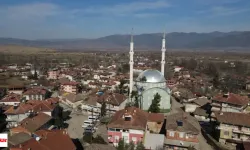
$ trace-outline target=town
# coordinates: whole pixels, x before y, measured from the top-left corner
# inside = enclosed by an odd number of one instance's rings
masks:
[[[82,149],[91,150],[192,150],[250,150],[250,103],[249,98],[250,82],[249,55],[245,54],[216,52],[174,52],[166,50],[165,35],[162,36],[162,49],[157,52],[137,52],[134,46],[133,36],[131,36],[130,51],[124,52],[51,52],[31,54],[15,54],[1,53],[0,80],[1,132],[8,134],[8,149],[13,150],[78,150]]]

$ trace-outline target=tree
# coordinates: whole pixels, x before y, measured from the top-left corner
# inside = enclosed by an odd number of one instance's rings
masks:
[[[145,147],[142,142],[138,142],[140,143],[137,143],[136,150],[145,150]]]
[[[217,88],[218,88],[219,84],[220,84],[219,79],[219,75],[217,73],[214,77],[212,82],[214,87]]]
[[[140,80],[140,81],[145,82],[147,81],[147,79],[144,75]]]
[[[161,97],[157,92],[154,96],[154,99],[153,99],[151,104],[148,110],[150,112],[155,113],[159,113],[160,111],[160,105]]]
[[[134,106],[135,107],[139,108],[140,107],[139,100],[139,99],[138,94],[136,97],[135,95]]]
[[[124,85],[126,82],[126,81],[122,79],[121,78],[120,83],[118,87],[119,89],[119,93],[122,94],[124,93]]]
[[[101,108],[101,117],[102,117],[106,115],[106,110],[107,112],[106,107],[106,102],[103,102]]]
[[[188,150],[196,150],[196,148],[195,147],[190,145],[188,148]]]
[[[117,150],[125,150],[125,143],[123,138],[121,139],[120,139],[118,143]]]

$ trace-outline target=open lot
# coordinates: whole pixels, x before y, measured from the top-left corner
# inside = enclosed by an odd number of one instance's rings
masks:
[[[79,138],[77,139],[81,139],[83,136],[84,129],[82,127],[83,122],[86,120],[87,120],[88,116],[84,114],[71,114],[70,117],[72,118],[65,122],[69,124],[68,129],[67,128],[69,136],[74,139]]]

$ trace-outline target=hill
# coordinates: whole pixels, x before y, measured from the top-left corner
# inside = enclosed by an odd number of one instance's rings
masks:
[[[226,32],[228,33],[221,32],[201,33],[197,33],[193,32],[189,33],[173,32],[166,35],[166,39],[167,47],[171,49],[218,49],[241,48],[246,49],[250,48],[250,31],[244,31],[240,32]],[[66,40],[61,39],[55,40],[57,39],[51,40],[28,40],[9,38],[0,38],[0,45],[8,44],[12,44],[25,46],[42,47],[61,49],[103,49],[101,50],[110,49],[108,50],[117,49],[128,49],[130,39],[130,35],[111,35],[103,37],[94,39],[64,39]],[[158,50],[161,48],[161,44],[162,34],[158,33],[154,33],[150,34],[142,34],[134,36],[135,48],[139,50]]]

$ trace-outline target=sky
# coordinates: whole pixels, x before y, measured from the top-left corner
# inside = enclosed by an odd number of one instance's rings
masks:
[[[114,34],[130,34],[132,27],[134,34],[168,32],[205,32],[220,31],[224,32],[235,31],[243,31],[250,30],[250,0],[0,0],[0,37],[6,37],[28,39],[59,39],[82,38],[96,38]]]

